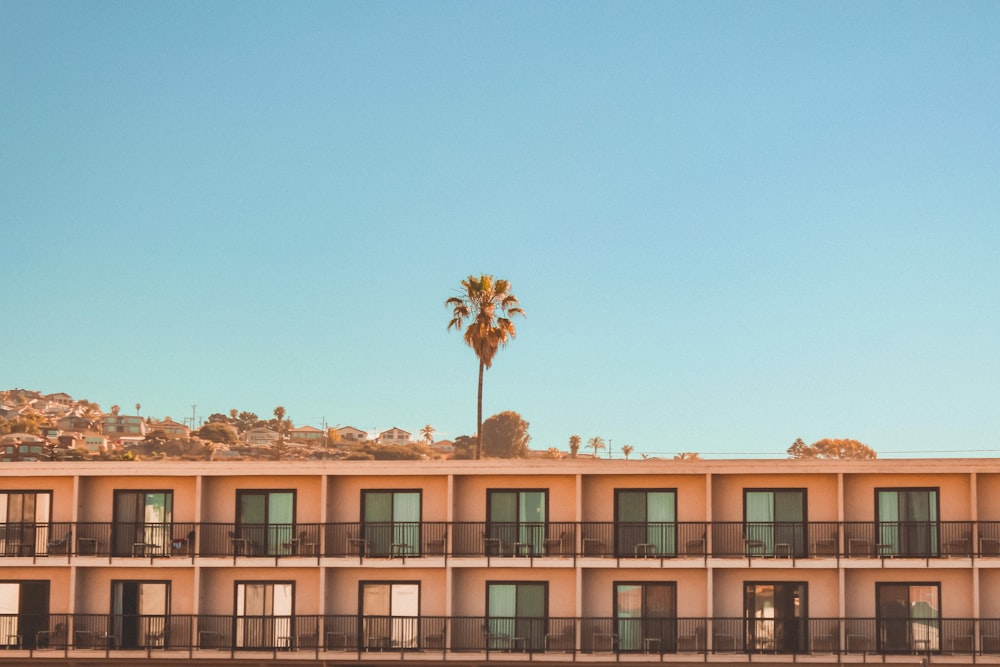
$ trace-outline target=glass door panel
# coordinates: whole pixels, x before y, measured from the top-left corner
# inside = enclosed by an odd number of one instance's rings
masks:
[[[172,491],[137,491],[115,490],[114,495],[113,522],[112,527],[112,554],[119,556],[127,556],[139,553],[143,555],[150,553],[168,553],[171,536],[172,508]]]
[[[878,517],[878,540],[880,554],[922,557],[932,557],[938,555],[938,502],[937,489],[878,489],[876,493],[876,509]]]
[[[753,652],[788,653],[798,653],[805,652],[807,644],[806,584],[800,583],[781,582],[777,583],[745,584],[746,647]]]
[[[672,491],[624,490],[619,488],[616,492],[616,554],[620,557],[643,556],[673,556],[676,552],[676,492]]]

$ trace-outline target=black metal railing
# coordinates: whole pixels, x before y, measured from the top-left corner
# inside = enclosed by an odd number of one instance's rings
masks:
[[[108,558],[338,558],[604,558],[629,559],[711,558],[784,559],[823,558],[1000,558],[1000,521],[878,522],[549,522],[367,522],[270,524],[166,522],[68,522],[0,524],[0,557],[89,556]]]
[[[49,651],[119,652],[126,651],[224,651],[234,654],[246,651],[355,654],[387,652],[485,653],[488,660],[492,653],[645,654],[783,654],[1000,656],[1000,619],[940,618],[745,618],[468,616],[266,615],[0,614],[0,648],[42,653]]]

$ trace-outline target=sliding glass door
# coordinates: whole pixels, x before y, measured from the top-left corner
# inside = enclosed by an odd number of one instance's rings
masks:
[[[237,529],[234,535],[234,549],[238,549],[245,555],[260,555],[271,556],[291,553],[293,543],[295,514],[295,490],[237,490]]]
[[[804,556],[806,549],[806,491],[802,489],[744,489],[744,530],[745,550],[752,555],[781,556]]]
[[[127,556],[139,553],[143,555],[168,553],[172,536],[171,530],[172,514],[172,491],[166,490],[149,491],[131,490],[115,490],[114,497],[112,536],[112,553],[117,556]]]
[[[876,583],[877,608],[879,632],[879,650],[884,653],[920,653],[940,651],[940,583]]]
[[[544,544],[546,532],[548,491],[544,489],[533,489],[529,490],[487,490],[488,523],[487,528],[487,552],[493,555],[540,555],[544,553]]]
[[[627,489],[616,489],[615,494],[615,534],[616,556],[621,557],[648,556],[672,556],[676,554],[676,490],[671,489],[653,490]]]
[[[505,583],[487,583],[487,625],[485,629],[487,648],[491,650],[544,650],[544,638],[547,631],[547,584],[537,582]]]
[[[290,582],[236,582],[236,612],[234,638],[236,648],[261,649],[288,648],[293,643],[294,584]]]
[[[876,508],[878,519],[878,539],[880,555],[888,555],[922,557],[932,557],[937,555],[939,550],[938,527],[938,488],[915,488],[913,489],[876,489]]]
[[[0,529],[0,555],[21,556],[35,555],[36,549],[43,550],[48,541],[52,491],[11,491],[0,493],[0,521],[4,521]]]
[[[0,648],[16,648],[19,641],[22,648],[36,648],[36,639],[40,632],[49,630],[49,605],[50,581],[10,581],[0,582]]]
[[[419,636],[419,582],[361,582],[361,635],[364,639],[364,647],[370,650],[398,649],[417,648]]]
[[[120,648],[127,649],[163,647],[167,645],[166,631],[168,626],[167,620],[169,612],[169,582],[161,581],[112,581],[112,634]]]
[[[420,526],[421,516],[421,490],[362,490],[362,522],[367,554],[373,556],[406,555],[417,555],[421,544]]]
[[[800,582],[746,582],[745,589],[746,647],[751,652],[786,653],[804,653],[807,648],[807,584]]]
[[[670,652],[674,650],[676,633],[676,584],[672,582],[663,582],[653,583],[615,583],[615,603],[616,633],[620,650],[626,651]]]

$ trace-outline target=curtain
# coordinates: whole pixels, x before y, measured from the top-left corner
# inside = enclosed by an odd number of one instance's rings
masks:
[[[420,544],[421,496],[420,492],[395,492],[393,496],[393,543],[409,545],[411,549],[418,550]]]
[[[519,519],[521,523],[518,539],[520,543],[529,544],[532,553],[541,553],[543,549],[543,544],[545,537],[546,510],[545,503],[546,493],[539,491],[520,492],[520,508]]]
[[[642,648],[642,624],[643,607],[642,603],[643,589],[641,585],[619,584],[616,587],[616,633],[619,638],[619,647],[623,650],[638,650]]]
[[[745,508],[746,520],[745,535],[746,539],[762,542],[765,553],[772,554],[774,547],[774,492],[768,491],[746,491]]]
[[[646,499],[646,512],[648,525],[647,532],[647,542],[654,545],[659,554],[673,555],[676,551],[675,542],[676,522],[675,494],[671,492],[648,492]]]

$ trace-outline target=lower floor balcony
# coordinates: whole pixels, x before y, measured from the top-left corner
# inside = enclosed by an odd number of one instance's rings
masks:
[[[0,614],[0,662],[18,652],[37,657],[114,655],[124,658],[143,653],[149,658],[199,654],[200,659],[231,658],[265,652],[276,658],[294,654],[344,660],[373,658],[373,654],[397,653],[403,659],[438,659],[453,654],[490,662],[555,653],[577,658],[589,655],[654,657],[661,661],[676,656],[726,655],[751,661],[758,655],[781,656],[816,655],[853,656],[932,655],[1000,658],[1000,619],[957,619],[912,616],[888,618],[824,618],[514,617],[369,616],[365,615],[258,615]]]

